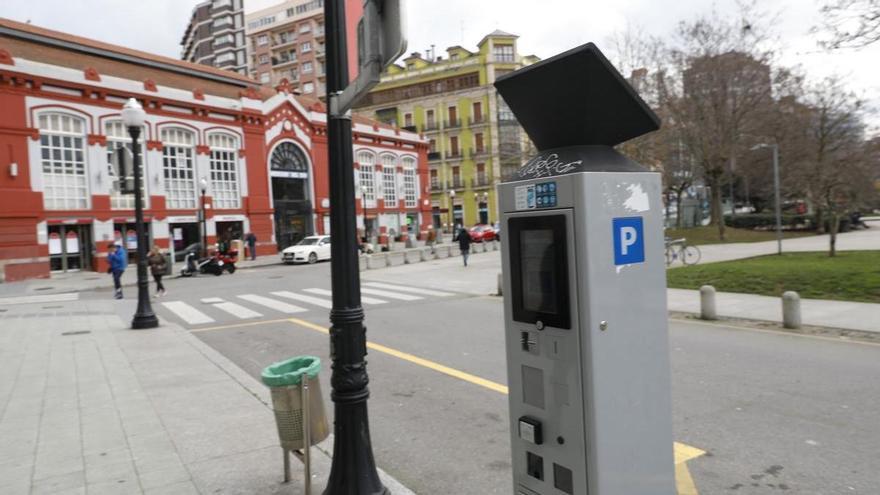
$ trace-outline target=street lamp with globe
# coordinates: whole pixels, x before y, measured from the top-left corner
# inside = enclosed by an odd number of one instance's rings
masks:
[[[449,190],[449,216],[450,220],[449,222],[450,230],[455,237],[454,228],[455,230],[454,215],[454,200],[456,193],[454,189]]]
[[[132,140],[132,159],[134,182],[136,233],[137,239],[137,271],[138,303],[136,311],[132,321],[132,329],[141,329],[154,328],[158,326],[158,319],[151,307],[149,296],[149,282],[147,276],[147,238],[145,232],[143,213],[142,180],[140,150],[138,139],[146,118],[146,113],[138,101],[131,97],[122,108],[122,120]]]
[[[200,180],[201,204],[200,202],[201,210],[201,215],[202,247],[202,257],[207,257],[208,254],[207,241],[206,206],[206,194],[208,183],[206,178],[203,176]]]

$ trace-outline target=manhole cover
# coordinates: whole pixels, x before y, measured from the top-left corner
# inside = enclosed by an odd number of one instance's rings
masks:
[[[34,291],[40,291],[51,290],[54,288],[52,287],[37,287],[39,288],[35,288]]]
[[[85,334],[89,334],[92,332],[87,330],[82,330],[84,331],[74,331],[64,332],[60,335],[65,336],[80,335]]]

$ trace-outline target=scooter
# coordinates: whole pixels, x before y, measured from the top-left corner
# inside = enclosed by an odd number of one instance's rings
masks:
[[[218,276],[222,274],[224,270],[223,266],[224,262],[215,257],[217,256],[197,259],[195,252],[189,252],[185,258],[185,265],[181,270],[180,275],[184,277],[190,277],[198,273],[207,274],[211,274]]]
[[[238,251],[233,249],[229,249],[225,254],[220,253],[219,251],[215,252],[214,258],[227,272],[231,274],[235,272],[236,268],[235,264],[238,260]]]

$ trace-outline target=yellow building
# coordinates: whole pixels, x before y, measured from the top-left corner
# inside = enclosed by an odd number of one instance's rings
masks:
[[[493,84],[497,77],[539,60],[534,56],[520,56],[517,51],[517,36],[497,30],[480,40],[476,53],[459,46],[447,48],[445,57],[434,55],[433,48],[424,56],[417,52],[402,60],[403,64],[391,66],[374,89],[358,105],[357,111],[382,121],[425,134],[431,144],[429,159],[434,228],[447,230],[453,224],[473,225],[480,223],[493,223],[498,220],[495,185],[507,175],[518,169],[534,149],[510,110],[495,90]]]

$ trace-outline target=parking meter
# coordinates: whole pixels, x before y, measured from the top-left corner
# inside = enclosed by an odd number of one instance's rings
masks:
[[[588,44],[499,78],[495,85],[539,150],[511,179],[499,185],[499,203],[504,234],[502,239],[503,285],[514,493],[524,495],[671,495],[675,494],[665,273],[660,176],[616,152],[615,145],[659,128],[659,120],[593,44]]]

